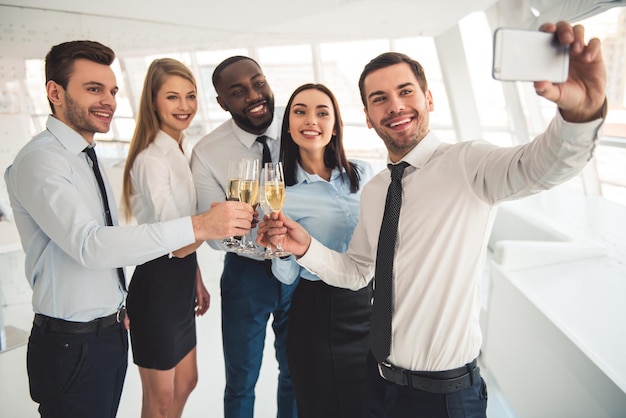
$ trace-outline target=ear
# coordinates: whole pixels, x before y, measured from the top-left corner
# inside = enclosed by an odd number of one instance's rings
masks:
[[[46,85],[47,96],[50,101],[56,108],[63,105],[64,100],[64,88],[54,81],[49,80]]]
[[[430,112],[434,111],[434,101],[432,96],[432,92],[429,90],[427,90],[425,95],[427,102],[428,111]]]
[[[224,111],[229,112],[229,110],[225,103],[223,101],[220,96],[217,96],[216,99],[218,103],[220,106]]]
[[[371,129],[373,127],[370,121],[368,114],[367,108],[365,107],[363,108],[366,118],[366,123],[368,128]]]

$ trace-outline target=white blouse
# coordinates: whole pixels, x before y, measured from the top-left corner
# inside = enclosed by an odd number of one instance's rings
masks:
[[[153,142],[145,149],[137,155],[130,173],[132,188],[130,203],[132,214],[139,224],[164,221],[195,214],[196,208],[196,192],[190,168],[188,155],[185,151],[181,152],[178,142],[161,130]],[[187,141],[184,137],[182,150],[185,150]]]

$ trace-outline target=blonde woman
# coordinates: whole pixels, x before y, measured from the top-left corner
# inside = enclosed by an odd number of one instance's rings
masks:
[[[137,266],[129,286],[127,309],[131,322],[131,339],[134,363],[138,365],[143,389],[142,417],[180,417],[187,399],[197,382],[195,315],[202,315],[208,310],[210,297],[202,281],[194,250],[202,243],[198,242],[173,253]],[[168,220],[195,213],[196,193],[189,166],[184,131],[190,124],[197,110],[197,94],[196,83],[192,73],[185,65],[173,59],[164,58],[152,61],[147,73],[140,102],[137,123],[126,162],[123,180],[123,199],[127,218],[134,216],[139,224]]]

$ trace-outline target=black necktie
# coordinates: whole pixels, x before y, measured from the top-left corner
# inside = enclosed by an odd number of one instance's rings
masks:
[[[378,243],[374,282],[375,286],[374,293],[374,302],[372,310],[370,338],[370,347],[375,358],[378,362],[382,362],[390,355],[391,335],[392,330],[391,325],[393,307],[393,268],[399,216],[402,200],[402,178],[404,170],[409,164],[404,161],[396,165],[388,164],[391,174],[391,179],[386,198],[385,209],[380,231]]]
[[[263,148],[263,157],[262,162],[264,168],[266,162],[267,163],[272,162],[271,153],[267,144],[267,139],[269,138],[265,135],[263,135],[256,138],[256,141],[262,144]]]
[[[112,226],[113,224],[110,210],[106,191],[103,179],[100,171],[98,162],[94,147],[87,147],[83,150],[88,156],[92,162],[92,168],[99,187],[103,202],[104,211],[105,211],[106,222],[108,226]],[[126,284],[123,269],[118,267],[117,271],[120,284],[125,291],[126,289]]]

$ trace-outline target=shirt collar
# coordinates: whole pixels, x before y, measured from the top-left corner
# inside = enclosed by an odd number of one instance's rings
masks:
[[[431,158],[435,153],[441,144],[441,142],[431,130],[411,151],[402,158],[402,161],[405,161],[415,168],[422,168]],[[387,157],[387,164],[393,164]]]
[[[298,162],[296,170],[296,178],[297,184],[304,183],[311,183],[319,181],[327,181],[316,174],[311,174],[307,172],[303,169]],[[338,168],[334,167],[332,171],[329,182],[332,183],[340,177],[341,173]]]
[[[166,153],[172,150],[179,150],[179,146],[177,141],[165,132],[160,130],[157,134],[153,142],[155,145],[161,152]],[[184,151],[187,142],[187,138],[184,132],[182,135],[182,148]]]
[[[251,148],[255,143],[257,137],[261,135],[266,135],[271,140],[278,140],[280,135],[281,121],[284,109],[280,108],[275,108],[274,117],[271,124],[263,134],[253,134],[245,131],[238,126],[231,117],[231,123],[232,129],[235,135],[239,140],[243,144],[248,148]]]
[[[79,155],[86,147],[90,145],[80,134],[52,115],[49,115],[46,125],[47,130],[69,151],[77,155]],[[96,146],[94,141],[92,146]]]

